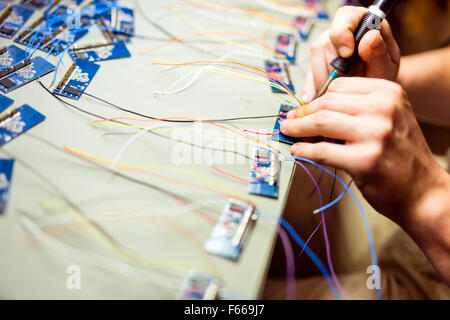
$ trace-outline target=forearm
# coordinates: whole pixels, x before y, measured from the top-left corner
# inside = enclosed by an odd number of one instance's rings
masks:
[[[405,218],[399,224],[406,230],[419,246],[433,265],[443,280],[450,286],[450,175],[440,168],[437,172],[436,180],[434,187],[424,193],[423,197],[416,203],[410,212],[405,214]]]
[[[420,54],[404,57],[402,58],[398,77],[398,81],[406,91],[415,111],[416,117],[421,121],[445,127],[450,127],[450,47]]]

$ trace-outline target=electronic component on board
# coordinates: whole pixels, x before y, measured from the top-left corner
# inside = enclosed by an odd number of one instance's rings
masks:
[[[122,7],[113,7],[103,15],[109,26],[114,34],[114,39],[119,42],[121,41],[128,42],[133,35],[134,37],[134,13],[133,9],[121,6]]]
[[[21,3],[23,5],[30,7],[34,9],[40,9],[49,4],[49,0],[22,0]]]
[[[345,141],[339,140],[335,140],[322,137],[318,136],[319,137],[309,137],[297,138],[291,137],[284,135],[280,132],[280,128],[281,120],[285,120],[287,117],[287,113],[292,110],[297,109],[293,106],[282,104],[279,111],[279,116],[276,120],[275,126],[274,126],[272,138],[273,140],[289,144],[294,144],[298,142],[316,143],[323,142],[332,142],[338,144],[345,144]]]
[[[6,211],[10,193],[10,188],[12,179],[12,175],[14,164],[14,159],[0,159],[0,215],[3,215]]]
[[[11,99],[5,96],[0,94],[0,113],[7,109],[7,108],[13,104],[14,100]]]
[[[77,60],[79,61],[74,62],[65,74],[54,90],[54,93],[73,99],[78,100],[81,96],[90,83],[100,67],[99,65],[91,62],[82,60]]]
[[[0,90],[7,93],[20,87],[54,70],[56,68],[44,59],[40,57],[36,57],[32,59],[28,58],[6,68],[0,70]]]
[[[296,54],[297,42],[293,34],[283,34],[278,36],[276,48],[276,52],[283,55],[287,58],[290,63],[294,64],[296,60]]]
[[[291,80],[287,65],[284,63],[275,62],[266,60],[265,65],[266,72],[274,76],[277,80],[270,78],[270,82],[271,82],[279,87],[284,88],[284,87],[280,82],[287,86],[294,94],[295,93],[295,89],[293,84]],[[271,87],[273,93],[286,93],[286,92],[276,87]]]
[[[16,5],[13,5],[8,7],[1,13],[0,18],[0,36],[10,39],[15,36],[15,35],[32,15],[34,11],[28,8]]]
[[[293,27],[297,30],[299,35],[303,40],[307,40],[315,23],[315,20],[311,18],[301,16],[297,16],[299,17],[296,17],[293,23],[292,22]]]
[[[256,207],[247,202],[239,200],[231,199],[227,204],[223,211],[219,220],[213,229],[211,234],[205,245],[205,249],[208,253],[227,258],[236,261],[239,257],[248,238],[254,226],[258,216]]]
[[[110,43],[106,41],[102,43],[83,45],[75,45],[71,50],[70,48],[68,52],[74,61],[79,60],[85,60],[93,62],[124,58],[130,57],[131,55],[126,46],[124,42],[120,42]]]
[[[249,193],[251,194],[274,198],[278,198],[279,188],[279,184],[281,169],[281,164],[277,153],[267,148],[258,147],[254,149],[252,157],[251,169],[249,187]]]
[[[314,9],[317,13],[317,18],[322,19],[328,19],[330,18],[329,14],[325,11],[320,1],[316,0],[306,0],[306,4],[309,8]]]
[[[26,52],[23,50],[17,47],[17,46],[12,45],[7,47],[4,46],[0,48],[0,70],[2,70],[18,63],[24,60],[26,56]]]
[[[192,272],[183,283],[177,295],[176,300],[214,300],[217,298],[221,283],[219,279],[213,277],[203,273],[199,272]]]
[[[47,32],[48,26],[46,26],[46,20],[44,15],[35,21],[25,30],[18,34],[15,40],[17,42],[24,45],[34,47],[39,46],[39,49],[51,54],[56,55],[60,54],[62,52],[75,42],[88,33],[88,29],[77,29],[69,30],[64,19],[60,19],[67,14],[67,6],[57,6],[54,11],[49,14],[50,20],[54,21],[50,27],[51,32]],[[55,4],[51,7],[54,8]]]
[[[0,147],[11,141],[21,134],[25,132],[40,123],[45,120],[46,117],[28,105],[26,104],[22,106],[9,112],[5,115],[0,118]]]

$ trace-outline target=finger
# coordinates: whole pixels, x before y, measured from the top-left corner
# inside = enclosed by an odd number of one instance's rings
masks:
[[[327,91],[327,92],[332,93],[342,93],[359,94],[363,95],[368,94],[372,92],[376,89],[384,85],[387,81],[381,79],[377,79],[361,77],[339,77],[331,83]]]
[[[329,138],[350,141],[356,140],[358,136],[359,128],[356,117],[337,112],[327,110],[323,110],[311,115],[301,118],[289,119],[282,122],[280,129],[282,134],[292,137],[308,137],[323,136]]]
[[[340,56],[344,58],[348,58],[353,54],[355,47],[354,32],[362,19],[367,12],[367,9],[362,7],[344,6],[339,9],[336,14],[330,29],[330,39],[332,43],[338,51]]]
[[[326,94],[319,98],[304,106],[303,107],[302,113],[299,112],[295,114],[295,117],[300,117],[310,115],[318,112],[323,110],[327,110],[336,112],[340,112],[349,115],[354,116],[362,114],[368,108],[368,104],[373,103],[367,99],[367,95],[355,94],[343,93],[327,92]]]
[[[311,52],[310,67],[312,71],[314,80],[314,86],[316,89],[321,87],[323,83],[327,80],[329,72],[328,71],[328,62],[325,55],[325,45],[328,40],[329,42],[329,33],[325,32],[315,41],[311,47]]]
[[[380,30],[382,36],[385,42],[390,56],[393,63],[398,65],[400,62],[401,56],[401,52],[398,44],[393,35],[390,25],[387,20],[383,20]]]
[[[300,96],[300,99],[305,103],[309,103],[314,98],[316,94],[316,90],[314,82],[314,77],[311,69],[310,69],[306,77],[304,87]]]
[[[370,30],[362,39],[358,49],[359,55],[364,62],[366,62],[366,76],[370,78],[382,78],[390,80],[395,80],[397,71],[397,67],[392,60],[384,40],[381,34],[378,30]]]
[[[355,162],[355,153],[352,146],[333,144],[335,143],[320,142],[322,143],[296,143],[291,148],[291,153],[294,157],[305,158],[321,164],[348,171]]]

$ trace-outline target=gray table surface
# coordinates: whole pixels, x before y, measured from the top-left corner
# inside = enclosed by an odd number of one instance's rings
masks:
[[[27,103],[48,117],[46,121],[2,148],[2,157],[20,159],[40,174],[36,175],[20,161],[16,161],[8,210],[0,219],[0,298],[13,299],[173,299],[182,281],[181,277],[134,266],[103,245],[89,230],[76,223],[63,198],[48,184],[48,180],[87,215],[97,215],[98,224],[116,241],[145,259],[164,263],[169,271],[172,266],[196,267],[206,272],[217,272],[233,297],[258,297],[263,286],[277,233],[274,223],[260,218],[239,261],[234,262],[205,254],[201,248],[212,230],[211,225],[169,197],[149,188],[126,180],[65,153],[62,148],[67,145],[111,160],[137,129],[93,124],[95,119],[63,105],[43,90],[36,81],[8,94],[15,101],[14,108]],[[190,43],[211,53],[201,53],[180,43],[144,56],[140,51],[160,44],[165,35],[150,25],[140,12],[136,12],[136,29],[138,35],[129,46],[132,58],[101,62],[101,68],[86,91],[142,113],[158,117],[185,116],[201,119],[214,119],[275,114],[287,96],[272,94],[270,88],[260,83],[204,72],[190,89],[175,95],[155,97],[151,91],[163,90],[192,69],[178,68],[167,70],[150,64],[160,58],[173,61],[212,60],[232,51],[259,47],[251,42],[235,36],[220,36],[241,43],[243,47],[215,42],[206,37]],[[276,200],[247,195],[247,184],[217,174],[208,163],[175,166],[170,158],[176,143],[150,134],[143,134],[124,154],[122,162],[150,166],[147,170],[193,183],[206,184],[196,178],[168,171],[155,171],[155,166],[170,166],[201,174],[253,200],[261,211],[278,216],[282,215],[294,166],[283,162],[280,185],[280,198]],[[208,205],[201,209],[215,221],[229,198],[187,186],[168,182],[149,175],[121,171],[128,175],[188,197],[196,203],[201,200]],[[179,36],[198,32],[164,7],[173,1],[143,1],[139,3],[146,15]],[[261,39],[266,29],[259,27],[244,27],[206,17],[181,8],[182,14],[208,30],[241,31]],[[85,95],[75,105],[108,118],[127,115]],[[300,64],[290,69],[297,90],[302,87],[309,56],[308,43],[301,43],[297,51]],[[237,128],[255,130],[272,130],[274,118],[232,122]],[[66,269],[72,265],[81,266],[82,290],[68,290]],[[249,163],[217,165],[222,169],[242,177],[249,177]],[[236,56],[235,60],[263,67],[263,59]],[[59,80],[72,61],[66,55],[58,73]],[[104,215],[133,214],[122,219],[106,219]],[[54,76],[53,72],[41,80],[49,87]],[[312,32],[316,35],[328,22],[321,22]],[[153,128],[169,126],[161,123],[143,123]],[[249,17],[241,22],[262,23],[260,19]],[[171,137],[173,129],[161,129],[160,133]],[[43,138],[57,146],[59,150],[35,138]],[[289,154],[289,147],[281,144],[280,149],[283,154]],[[190,133],[193,125],[177,125]],[[243,145],[243,152],[250,153],[253,146]],[[276,33],[271,33],[267,41],[274,43]],[[31,234],[28,228],[33,228],[38,236]],[[57,63],[57,58],[50,57],[50,62]],[[1,44],[11,42],[1,39]],[[224,133],[216,128],[218,134]]]

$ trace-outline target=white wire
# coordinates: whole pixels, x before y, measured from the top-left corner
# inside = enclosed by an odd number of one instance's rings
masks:
[[[209,18],[213,20],[220,21],[231,24],[248,27],[259,28],[263,29],[264,28],[271,28],[271,30],[286,33],[297,34],[291,28],[280,26],[275,24],[258,22],[257,23],[253,22],[253,23],[242,20],[233,19],[225,18],[217,14],[212,13],[200,8],[187,8],[199,14]]]
[[[171,95],[179,93],[184,91],[191,87],[195,82],[204,70],[216,64],[220,64],[220,62],[232,56],[240,56],[253,57],[274,61],[278,62],[282,59],[272,58],[268,59],[266,56],[248,52],[244,51],[233,51],[224,55],[217,60],[217,62],[208,65],[198,70],[194,70],[189,72],[179,79],[174,82],[165,92],[155,91],[151,92],[154,96],[167,95]],[[191,80],[182,87],[174,91],[170,91],[180,83],[191,75],[193,76]],[[170,66],[170,69],[175,67]]]
[[[120,220],[125,219],[137,217],[170,217],[182,215],[192,210],[201,209],[210,205],[217,204],[217,197],[213,197],[209,200],[200,200],[174,209],[172,208],[151,208],[152,211],[155,212],[166,210],[170,210],[170,213],[143,213],[138,211],[146,210],[150,210],[148,206],[132,209],[127,210],[129,213],[109,214],[108,215],[102,214],[92,213],[86,212],[86,217],[96,221],[96,222]],[[69,223],[72,219],[66,215],[60,215],[62,216],[47,218],[44,220],[40,221],[39,226],[42,228],[47,228],[61,225]]]
[[[64,256],[71,259],[75,258],[80,261],[89,265],[99,267],[104,269],[130,278],[134,278],[141,281],[145,281],[153,283],[163,288],[171,290],[178,290],[179,286],[177,285],[169,285],[168,280],[169,279],[163,280],[159,274],[158,276],[150,275],[149,271],[132,266],[125,262],[104,256],[100,254],[89,252],[75,248],[55,239],[44,232],[30,219],[21,214],[21,216],[15,218],[18,222],[39,240]]]

